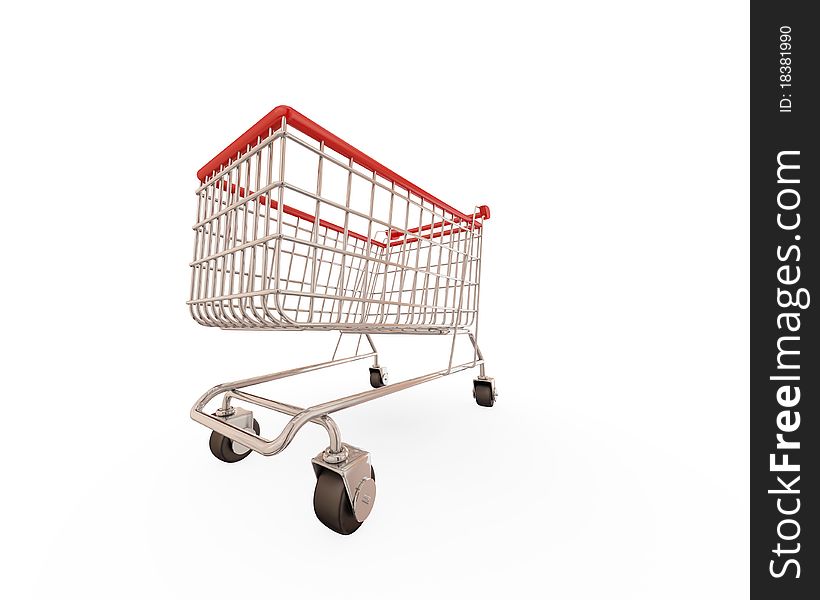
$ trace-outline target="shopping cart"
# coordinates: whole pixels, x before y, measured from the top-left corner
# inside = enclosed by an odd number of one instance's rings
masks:
[[[194,320],[203,325],[231,329],[284,330],[338,330],[340,334],[330,361],[218,385],[201,396],[191,409],[191,418],[211,429],[210,448],[215,457],[232,464],[255,452],[269,456],[283,451],[307,422],[325,428],[330,445],[311,461],[317,477],[313,507],[321,523],[340,534],[352,534],[370,514],[377,492],[369,453],[343,442],[338,427],[329,414],[478,365],[481,374],[473,381],[474,398],[480,406],[492,407],[496,397],[494,380],[486,376],[483,357],[477,343],[482,242],[485,221],[491,216],[488,206],[480,206],[470,213],[460,212],[405,179],[288,106],[277,107],[200,169],[189,307]],[[305,408],[270,400],[246,390],[252,386],[366,358],[374,360],[368,371],[372,389]],[[390,385],[373,341],[373,334],[450,334],[447,368]],[[281,433],[271,440],[263,437],[251,411],[231,403],[236,400],[291,416]],[[454,360],[457,339],[470,342],[470,361]],[[340,343],[344,335],[355,336],[355,352],[339,357]],[[207,405],[221,394],[221,406],[207,413]]]

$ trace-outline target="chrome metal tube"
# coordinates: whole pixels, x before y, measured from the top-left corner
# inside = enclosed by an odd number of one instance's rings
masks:
[[[307,408],[295,414],[276,438],[272,440],[265,439],[233,426],[221,418],[203,413],[201,410],[207,402],[198,402],[191,410],[192,419],[246,447],[266,456],[278,454],[287,447],[301,428],[307,423],[331,413],[361,404],[383,396],[443,377],[453,372],[474,367],[471,361],[459,366],[427,374],[408,380],[344,397]],[[261,383],[316,369],[309,367],[256,378]],[[224,388],[227,384],[212,389]],[[320,368],[331,365],[324,363]],[[339,361],[349,362],[346,358]],[[367,357],[371,355],[363,355],[359,358]],[[212,394],[208,392],[203,398]],[[298,407],[289,407],[295,410]]]

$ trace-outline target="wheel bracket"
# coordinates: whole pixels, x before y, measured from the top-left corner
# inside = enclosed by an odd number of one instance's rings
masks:
[[[255,435],[256,433],[253,428],[254,417],[253,412],[242,407],[231,407],[232,411],[226,415],[219,415],[221,409],[217,410],[214,415],[232,426],[246,431]],[[231,440],[233,451],[238,454],[243,454],[250,449],[234,440]]]
[[[388,374],[384,367],[375,365],[369,368],[370,376],[370,380],[371,386],[375,388],[382,387],[386,386],[388,382]]]

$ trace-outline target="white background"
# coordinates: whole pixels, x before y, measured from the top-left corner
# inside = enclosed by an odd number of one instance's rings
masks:
[[[748,7],[743,3],[557,3],[534,10],[535,3],[264,3],[135,4],[15,3],[4,8],[2,122],[3,370],[4,388],[0,585],[5,598],[420,598],[742,598],[748,595]],[[494,211],[486,232],[481,341],[501,395],[495,409],[475,407],[466,372],[339,414],[344,438],[371,451],[379,482],[378,504],[356,535],[341,537],[322,527],[313,515],[311,457],[326,444],[322,431],[307,427],[283,455],[222,465],[207,451],[208,432],[187,417],[195,397],[217,382],[324,360],[332,350],[333,335],[225,332],[195,326],[186,309],[197,169],[273,106],[288,103],[463,211],[486,202]],[[366,388],[366,364],[305,377],[272,393],[294,403],[312,403]],[[383,360],[395,381],[441,365],[446,352],[433,341],[382,339]],[[276,416],[260,420],[268,433],[283,422]]]

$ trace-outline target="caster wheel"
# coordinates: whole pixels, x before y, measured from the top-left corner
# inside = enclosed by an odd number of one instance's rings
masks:
[[[341,476],[335,472],[327,469],[322,469],[317,478],[313,501],[315,513],[320,522],[333,531],[342,535],[348,535],[354,533],[362,524],[355,517]],[[371,479],[375,482],[375,474],[371,466]]]
[[[373,388],[379,388],[385,386],[387,383],[388,373],[381,367],[370,367],[370,383]]]
[[[482,380],[476,379],[474,382],[474,386],[473,395],[478,405],[485,407],[492,407],[494,404],[497,396],[493,380]]]
[[[250,448],[241,454],[234,451],[234,442],[229,438],[214,431],[211,434],[209,445],[212,453],[216,458],[228,463],[235,463],[247,457],[251,452]],[[258,436],[260,432],[260,426],[255,418],[253,421],[253,429]]]

